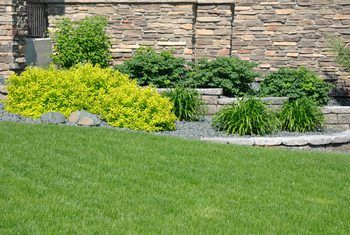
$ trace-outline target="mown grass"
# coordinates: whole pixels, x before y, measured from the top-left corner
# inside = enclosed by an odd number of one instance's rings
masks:
[[[301,233],[350,234],[350,155],[334,154],[312,152],[302,152],[223,145],[158,136],[147,134],[106,129],[80,128],[61,126],[31,125],[8,123],[0,123],[0,234],[46,234],[141,233],[202,233],[206,234],[223,233]]]

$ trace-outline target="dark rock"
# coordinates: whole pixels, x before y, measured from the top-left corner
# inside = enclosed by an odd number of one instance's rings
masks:
[[[47,112],[49,113],[42,114],[40,118],[41,122],[41,123],[54,124],[62,124],[66,123],[66,119],[65,118],[61,113],[57,112]]]

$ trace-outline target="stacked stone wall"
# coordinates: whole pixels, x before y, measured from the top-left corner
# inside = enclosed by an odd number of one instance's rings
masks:
[[[294,67],[303,66],[313,69],[325,78],[337,81],[338,87],[336,95],[343,96],[350,96],[350,84],[349,73],[342,70],[336,65],[332,52],[328,49],[327,42],[327,36],[339,36],[343,38],[346,43],[350,43],[350,0],[276,0],[272,1],[264,0],[237,0],[235,8],[235,17],[233,27],[234,34],[232,42],[232,54],[236,54],[241,58],[247,60],[255,61],[260,63],[259,69],[269,71],[284,66],[290,66]]]
[[[13,21],[14,7],[12,4],[12,0],[0,1],[0,75],[7,76],[10,74],[10,70],[15,66],[13,62]]]
[[[115,65],[131,57],[134,51],[141,45],[152,46],[158,50],[171,48],[175,49],[175,54],[189,60],[235,55],[242,59],[258,62],[260,71],[267,72],[285,66],[305,66],[317,72],[326,79],[333,80],[339,87],[334,95],[341,96],[350,96],[350,83],[349,74],[343,70],[335,63],[333,53],[328,49],[326,41],[327,35],[340,36],[346,43],[350,45],[350,0],[183,0],[179,1],[170,0],[46,0],[49,23],[49,30],[54,30],[57,20],[64,15],[73,19],[81,19],[87,16],[98,15],[106,16],[109,21],[108,32],[111,36],[113,45],[111,49]],[[7,75],[12,71],[23,69],[25,62],[23,58],[23,35],[25,35],[25,15],[23,9],[25,0],[1,0],[0,5],[0,54],[0,74]]]
[[[26,32],[26,24],[25,26],[26,19],[25,8],[26,4],[25,0],[1,0],[0,5],[0,76],[7,77],[12,73],[18,71],[22,70],[25,66],[24,51],[24,44]]]

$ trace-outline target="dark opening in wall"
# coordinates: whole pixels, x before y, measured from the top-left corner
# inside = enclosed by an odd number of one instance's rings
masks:
[[[47,36],[48,20],[45,0],[28,0],[27,10],[28,24],[28,32],[27,37],[39,38],[43,38]]]

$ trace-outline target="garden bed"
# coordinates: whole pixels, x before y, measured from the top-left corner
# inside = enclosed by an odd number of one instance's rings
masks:
[[[176,131],[171,131],[157,132],[156,135],[172,136],[190,139],[199,139],[205,141],[209,141],[218,143],[257,146],[282,147],[302,149],[337,150],[350,152],[350,131],[342,131],[338,129],[326,129],[321,132],[310,132],[304,133],[288,132],[284,131],[275,133],[264,137],[258,136],[246,136],[242,137],[237,135],[229,135],[223,132],[215,130],[212,126],[212,116],[207,116],[196,122],[176,121]],[[3,105],[0,103],[0,121],[5,121],[21,123],[26,123],[39,124],[44,122],[39,119],[33,119],[14,114],[9,113],[3,110]],[[334,113],[335,111],[342,112],[346,110],[350,110],[350,107],[342,107],[343,109],[337,106],[324,108],[324,110],[331,114],[341,115]],[[113,127],[102,121],[97,127],[103,127],[121,129],[119,128]],[[73,125],[75,124],[67,122],[66,125]]]

